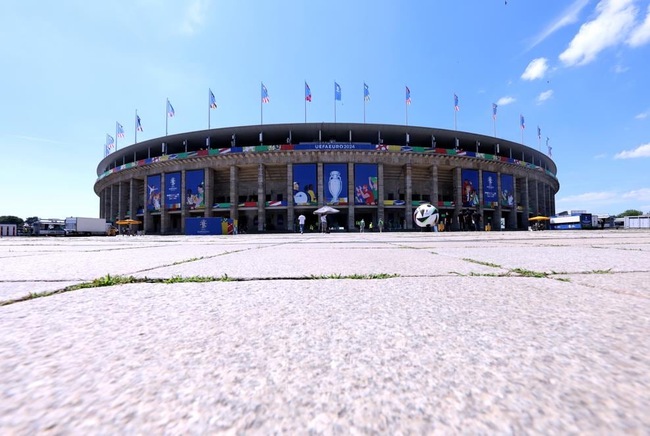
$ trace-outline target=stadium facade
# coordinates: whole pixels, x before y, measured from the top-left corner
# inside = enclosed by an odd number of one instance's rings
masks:
[[[329,204],[341,212],[328,216],[330,226],[343,230],[354,230],[358,221],[377,224],[381,218],[387,230],[413,229],[413,211],[421,203],[432,203],[440,210],[448,229],[459,230],[466,215],[480,216],[482,227],[489,223],[493,230],[527,229],[529,216],[555,214],[555,196],[559,189],[556,166],[552,159],[534,148],[495,137],[459,131],[400,125],[342,123],[301,123],[229,127],[176,134],[137,143],[111,153],[99,163],[94,189],[100,200],[100,217],[113,221],[130,218],[142,221],[138,228],[146,233],[163,234],[185,234],[186,218],[219,217],[236,220],[240,230],[250,232],[295,231],[297,218],[302,213],[308,218],[307,225],[317,225],[316,208]]]

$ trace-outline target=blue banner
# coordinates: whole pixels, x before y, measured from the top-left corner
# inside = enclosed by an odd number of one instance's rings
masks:
[[[514,189],[513,176],[509,175],[501,174],[501,191],[500,195],[501,199],[501,207],[514,208]]]
[[[182,173],[178,172],[171,173],[165,174],[165,208],[168,210],[173,210],[180,209],[181,205],[181,174]]]
[[[317,205],[317,169],[316,164],[293,164],[293,197],[295,205]]]
[[[152,212],[161,211],[161,175],[152,175],[147,177],[147,204],[146,206],[148,211]]]
[[[202,209],[205,207],[204,188],[204,170],[194,170],[186,171],[186,190],[185,201],[188,209]]]
[[[354,174],[355,186],[355,205],[376,205],[377,203],[378,192],[377,183],[378,177],[377,172],[378,172],[376,164],[355,164]]]
[[[484,171],[483,174],[483,189],[484,199],[483,199],[485,207],[494,208],[498,206],[499,202],[499,197],[497,189],[497,173]]]
[[[348,183],[347,164],[324,164],[323,169],[323,181],[325,200],[327,205],[339,205],[348,204]]]
[[[222,229],[222,218],[212,217],[208,218],[203,217],[199,218],[186,218],[185,233],[187,235],[219,235],[223,234]]]
[[[462,181],[462,204],[464,208],[469,208],[479,207],[478,185],[478,170],[463,169],[461,173]]]

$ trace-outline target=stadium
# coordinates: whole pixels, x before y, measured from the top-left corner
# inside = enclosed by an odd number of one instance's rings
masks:
[[[437,207],[446,230],[490,229],[495,230],[526,230],[529,225],[528,219],[534,215],[555,215],[555,196],[559,189],[555,162],[543,153],[525,145],[490,136],[460,131],[401,125],[342,123],[297,123],[228,127],[170,135],[133,144],[109,154],[99,164],[94,189],[100,200],[100,217],[112,222],[125,219],[138,220],[133,229],[149,234],[189,234],[191,218],[215,218],[232,223],[240,232],[291,232],[297,230],[297,217],[302,214],[307,217],[307,228],[318,228],[318,217],[313,211],[326,204],[340,211],[328,216],[328,226],[335,231],[354,231],[362,218],[365,223],[383,224],[383,230],[414,230],[413,213],[419,204],[430,203]]]

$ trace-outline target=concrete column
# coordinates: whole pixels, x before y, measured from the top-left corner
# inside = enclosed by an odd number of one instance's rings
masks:
[[[481,215],[481,225],[483,226],[485,225],[484,208],[484,203],[483,182],[483,178],[482,169],[478,169],[478,183],[479,187],[478,191],[479,201],[477,208],[477,212]],[[482,230],[482,228],[478,228],[475,230]]]
[[[508,222],[507,226],[509,229],[516,230],[517,228],[517,223],[518,207],[520,203],[516,201],[517,183],[517,179],[513,174],[513,192],[515,200]]]
[[[349,207],[348,222],[348,231],[355,231],[355,218],[354,220],[355,208],[354,201],[355,197],[354,186],[354,163],[350,162],[348,164],[348,203]]]
[[[160,233],[164,235],[170,232],[170,221],[169,212],[167,209],[166,186],[166,175],[164,172],[161,175],[161,226]]]
[[[238,220],[238,186],[237,182],[238,178],[238,168],[235,164],[230,167],[230,218],[234,220]]]
[[[497,204],[494,217],[494,221],[492,224],[492,231],[501,231],[502,206],[501,203],[501,192],[502,188],[501,181],[501,173],[497,171]]]
[[[535,180],[533,180],[533,185],[534,189],[533,194],[533,214],[537,215],[540,213],[541,209],[540,205],[539,186],[539,182]]]
[[[214,192],[214,171],[210,168],[205,168],[204,171],[204,202],[205,204],[204,217],[213,217]]]
[[[181,234],[185,234],[185,220],[189,215],[187,205],[187,200],[186,196],[187,192],[186,175],[186,171],[184,168],[181,172],[181,193],[180,197],[181,207],[181,227],[180,225]]]
[[[118,202],[116,198],[116,195],[117,189],[113,183],[110,187],[110,221],[114,222],[116,220],[118,212]]]
[[[325,203],[324,194],[324,179],[323,181],[324,173],[324,168],[322,162],[317,162],[317,195],[318,207],[322,207]]]
[[[137,219],[138,198],[137,197],[138,180],[132,178],[129,182],[129,203],[130,219]]]
[[[524,180],[524,186],[522,191],[524,194],[523,202],[523,206],[524,212],[522,216],[522,224],[525,230],[528,228],[529,224],[528,220],[530,207],[529,188],[530,190],[529,184],[529,180],[527,176]]]
[[[105,218],[104,211],[104,190],[101,190],[99,193],[98,198],[99,196],[99,206],[98,210],[99,214],[99,218]]]
[[[406,195],[405,196],[405,229],[410,230],[413,228],[413,222],[412,191],[412,166],[410,162],[406,163],[405,188]]]
[[[383,163],[378,163],[378,188],[377,211],[377,223],[380,219],[385,222],[384,216],[385,212],[384,205],[384,200],[385,196],[384,189],[384,170]]]
[[[148,183],[147,176],[145,176],[144,184],[145,184],[142,201],[144,205],[143,210],[143,227],[145,234],[153,232],[153,220],[150,212],[148,208]]]
[[[431,167],[431,190],[430,194],[431,202],[434,206],[438,207],[439,196],[438,179],[438,167],[435,163]]]
[[[265,213],[265,205],[266,201],[265,188],[265,169],[264,164],[260,163],[258,165],[258,188],[257,192],[258,200],[257,204],[258,212],[258,231],[261,232],[265,231],[266,226]]]
[[[455,204],[453,220],[452,230],[460,230],[460,224],[459,219],[462,207],[462,175],[460,167],[456,167],[454,174],[454,188],[455,192],[454,199],[454,206]]]
[[[287,183],[286,187],[287,209],[287,230],[291,231],[295,231],[294,224],[294,209],[293,186],[293,164],[288,162],[287,167],[287,178],[286,176]]]

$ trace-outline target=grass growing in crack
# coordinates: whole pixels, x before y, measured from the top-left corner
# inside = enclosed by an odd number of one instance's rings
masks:
[[[385,279],[399,277],[399,274],[389,274],[385,273],[373,274],[360,274],[344,275],[340,274],[320,275],[312,275],[308,278],[313,280],[330,279],[358,279],[360,280],[367,279],[371,280],[376,279]]]
[[[548,277],[548,274],[544,272],[540,272],[528,270],[520,268],[516,268],[511,270],[511,272],[515,273],[521,276],[528,277],[540,278],[544,278]]]
[[[612,273],[612,269],[610,268],[611,269],[601,270],[593,270],[589,273],[592,274],[610,274]]]
[[[174,276],[170,278],[162,280],[162,283],[168,284],[181,283],[200,283],[220,281],[234,281],[226,274],[220,277],[202,276],[194,276],[188,277],[178,276]]]
[[[170,265],[172,266],[178,265],[182,264],[196,261],[205,259],[205,257],[194,257],[196,258],[192,258],[180,261],[175,262]]]
[[[487,262],[480,261],[468,258],[463,258],[462,260],[473,263],[486,266],[497,268],[501,268],[501,265],[496,264]]]

